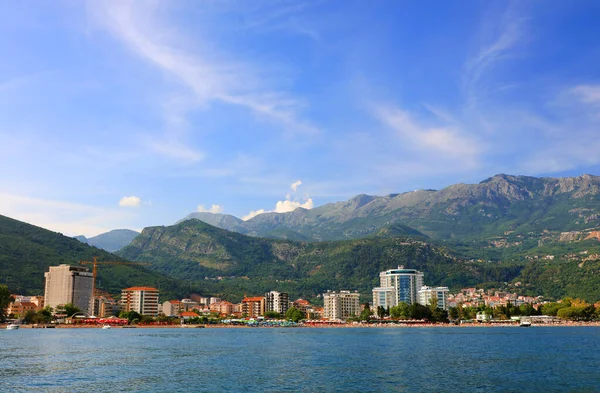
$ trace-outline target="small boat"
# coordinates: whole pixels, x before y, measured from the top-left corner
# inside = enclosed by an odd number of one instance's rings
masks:
[[[111,325],[106,324],[102,326],[102,329],[111,329]]]
[[[521,321],[519,326],[522,327],[531,327],[531,322],[529,321]]]
[[[7,324],[6,330],[15,330],[19,329],[20,326],[17,324],[9,324],[8,326]]]

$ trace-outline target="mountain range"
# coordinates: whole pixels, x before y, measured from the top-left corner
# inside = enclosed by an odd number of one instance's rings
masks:
[[[245,221],[230,215],[206,213],[192,213],[184,219],[198,219],[220,228],[248,235],[306,241],[341,240],[388,234],[418,236],[441,240],[480,240],[510,232],[519,234],[591,230],[600,227],[600,177],[589,175],[567,178],[540,178],[499,174],[476,184],[456,184],[440,190],[421,190],[384,196],[359,195],[345,202],[331,203],[309,210],[300,208],[288,213],[264,213]]]
[[[116,229],[87,239],[84,235],[75,236],[74,238],[82,242],[107,251],[112,252],[116,251],[131,243],[134,238],[139,235],[139,232],[127,229]]]
[[[378,197],[361,195],[344,202],[328,204],[311,210],[299,209],[289,213],[265,213],[245,222],[231,215],[195,213],[175,225],[146,228],[115,255],[47,230],[0,216],[0,281],[6,281],[14,291],[39,293],[43,286],[43,273],[48,266],[60,263],[71,263],[97,256],[104,260],[124,260],[150,262],[148,269],[137,266],[108,266],[101,268],[99,288],[118,293],[122,287],[133,285],[158,285],[165,294],[194,292],[219,295],[234,302],[246,294],[255,294],[270,290],[288,291],[291,296],[306,297],[318,301],[318,295],[326,290],[358,289],[367,302],[371,288],[377,285],[378,272],[401,265],[422,270],[429,285],[447,285],[453,289],[475,285],[513,290],[526,294],[553,297],[572,296],[594,301],[600,300],[600,177],[588,175],[560,179],[497,175],[476,185],[457,184],[438,191],[424,190]]]

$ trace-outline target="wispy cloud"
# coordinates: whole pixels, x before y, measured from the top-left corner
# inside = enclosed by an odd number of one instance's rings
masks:
[[[63,233],[69,236],[82,235],[89,237],[117,228],[124,228],[129,227],[127,223],[134,218],[133,214],[117,209],[106,208],[77,203],[30,197],[5,193],[0,193],[0,210],[4,215],[51,230]]]
[[[375,108],[375,116],[382,122],[393,129],[401,139],[419,150],[449,157],[471,164],[476,162],[482,150],[475,139],[468,135],[458,127],[453,125],[431,126],[426,126],[415,120],[413,116],[406,111],[398,108],[384,106]]]
[[[165,18],[160,18],[168,11],[147,5],[141,8],[130,1],[105,3],[90,2],[89,6],[95,18],[116,37],[124,42],[132,51],[177,79],[190,89],[200,103],[215,101],[247,108],[257,115],[282,127],[289,132],[313,133],[318,130],[307,122],[300,119],[297,112],[302,105],[301,101],[284,91],[275,89],[265,84],[256,66],[227,58],[228,56],[214,50],[197,53],[199,47],[209,47],[208,42],[202,43],[202,37],[194,37],[201,42],[195,46],[195,52],[189,48],[183,48],[184,38],[175,36],[173,27],[165,26]]]
[[[491,73],[496,65],[506,59],[514,57],[514,50],[527,41],[526,35],[528,18],[523,14],[521,5],[514,1],[509,3],[499,19],[495,14],[492,18],[485,18],[482,29],[478,32],[478,36],[483,37],[483,41],[478,48],[475,54],[468,59],[465,64],[465,71],[463,77],[464,88],[468,105],[477,105],[479,99],[483,98],[493,89],[506,89],[506,84],[494,87],[486,85],[482,80],[485,74]]]
[[[600,165],[600,134],[598,130],[600,126],[600,85],[594,84],[582,84],[574,87],[565,89],[552,104],[552,110],[554,114],[553,118],[544,117],[544,124],[549,124],[553,132],[545,134],[545,140],[533,153],[524,160],[523,167],[526,172],[542,173],[562,172],[584,166]]]
[[[596,105],[600,105],[600,85],[592,85],[589,84],[585,85],[579,85],[571,89],[570,92],[583,103],[587,104]]]

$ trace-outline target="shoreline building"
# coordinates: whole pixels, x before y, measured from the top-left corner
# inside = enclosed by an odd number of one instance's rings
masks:
[[[89,314],[92,310],[93,275],[87,268],[78,266],[73,266],[66,264],[62,264],[58,266],[50,266],[49,271],[44,274],[45,278],[45,282],[44,305],[54,308],[60,305],[72,304],[76,307]]]
[[[416,269],[405,269],[404,266],[400,266],[396,269],[390,269],[380,273],[380,287],[374,288],[372,292],[373,294],[373,306],[376,308],[380,306],[386,308],[390,308],[395,306],[402,302],[410,304],[418,302],[418,292],[423,286],[423,280],[424,274]]]
[[[289,308],[289,297],[288,293],[274,291],[270,291],[265,294],[266,304],[265,311],[275,311],[281,315],[285,315],[285,314]]]
[[[361,311],[360,303],[359,299],[360,295],[357,291],[353,292],[347,291],[343,291],[337,292],[333,291],[329,291],[323,294],[324,302],[324,306],[323,317],[332,320],[344,320],[354,316],[360,315]]]
[[[419,291],[419,299],[418,303],[427,306],[431,303],[432,299],[435,299],[438,308],[448,311],[448,297],[449,291],[448,287],[433,287],[423,286]]]
[[[265,311],[265,303],[266,305],[265,297],[245,297],[242,301],[242,314],[248,316],[246,317],[255,318],[264,315]]]
[[[130,287],[132,288],[123,289],[121,295],[121,310],[126,312],[130,311],[134,311],[142,315],[155,317],[158,316],[159,310],[159,292],[156,288],[148,287]]]

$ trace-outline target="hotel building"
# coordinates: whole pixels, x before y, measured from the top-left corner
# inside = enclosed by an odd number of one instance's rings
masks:
[[[449,291],[448,287],[432,287],[424,286],[418,291],[419,298],[418,303],[426,306],[432,303],[432,299],[435,299],[438,308],[448,311],[448,297]]]
[[[289,307],[289,294],[275,291],[272,291],[265,294],[266,304],[266,311],[275,311],[281,315],[285,315]]]
[[[265,306],[266,304],[265,297],[245,297],[242,301],[242,313],[248,317],[253,318],[263,316],[265,312]]]
[[[126,312],[130,311],[134,311],[142,315],[150,316],[154,317],[158,316],[159,310],[159,292],[156,288],[148,287],[133,287],[122,290],[121,296],[121,310]]]
[[[66,264],[62,264],[58,266],[50,266],[49,271],[45,273],[45,284],[44,305],[54,308],[60,305],[65,305],[70,303],[88,314],[92,312],[92,298],[93,276],[86,267],[72,266]]]
[[[418,291],[423,285],[423,273],[413,269],[405,269],[402,265],[395,269],[391,269],[380,273],[380,287],[373,288],[373,306],[376,308],[380,306],[385,308],[389,308],[397,305],[401,302],[412,304],[419,301],[418,296]]]
[[[360,296],[358,292],[343,291],[337,292],[333,291],[329,291],[323,295],[324,301],[324,308],[323,317],[332,320],[344,320],[350,317],[360,315],[361,311],[359,298]]]

